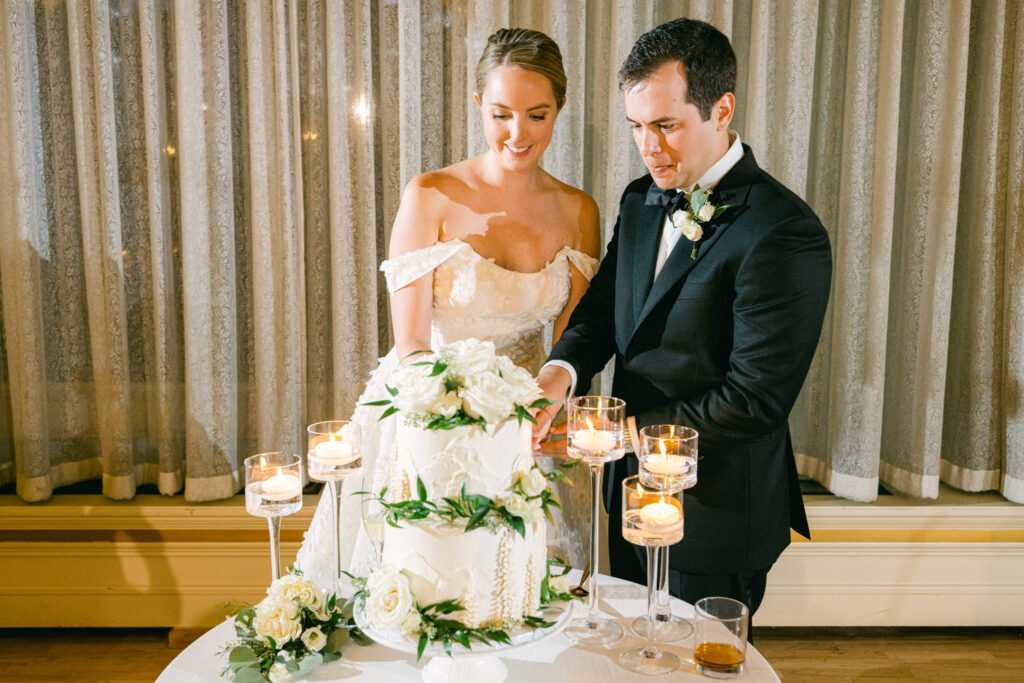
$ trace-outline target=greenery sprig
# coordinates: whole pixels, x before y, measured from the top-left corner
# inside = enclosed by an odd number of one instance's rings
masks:
[[[402,521],[417,521],[433,517],[454,526],[465,520],[464,530],[469,531],[492,523],[505,524],[524,538],[527,522],[523,515],[513,513],[502,498],[493,499],[481,494],[467,494],[465,481],[457,497],[444,497],[439,501],[430,500],[423,479],[417,476],[416,487],[417,491],[416,498],[397,502],[390,502],[385,499],[386,487],[375,497],[381,504],[386,522],[391,526],[400,527]],[[538,495],[528,496],[523,488],[523,478],[511,487],[511,493],[519,496],[528,503],[537,500],[543,513],[552,521],[551,508],[561,508],[560,501],[550,488],[544,488]],[[572,481],[561,471],[544,472],[539,470],[547,482],[561,481],[572,487]],[[358,495],[374,495],[369,492],[358,492]]]

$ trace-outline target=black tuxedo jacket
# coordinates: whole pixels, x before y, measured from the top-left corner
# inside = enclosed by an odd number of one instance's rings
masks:
[[[684,494],[684,540],[671,549],[672,568],[689,573],[737,573],[769,568],[790,541],[790,528],[809,536],[789,434],[788,416],[803,383],[818,341],[830,289],[831,253],[828,235],[818,218],[802,200],[758,167],[750,148],[744,145],[744,156],[714,188],[711,202],[732,207],[705,225],[695,258],[691,259],[692,242],[682,236],[655,280],[653,274],[666,210],[644,203],[653,179],[648,175],[629,183],[621,199],[617,223],[605,258],[550,357],[572,363],[579,377],[578,395],[586,392],[591,377],[615,357],[613,395],[624,399],[638,427],[664,423],[690,426],[699,432],[698,484]],[[606,506],[623,476],[636,471],[636,459],[630,455],[607,468]],[[611,509],[615,525],[621,511]]]

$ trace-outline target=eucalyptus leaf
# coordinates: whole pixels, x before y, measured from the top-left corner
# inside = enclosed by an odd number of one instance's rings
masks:
[[[349,640],[350,636],[348,629],[343,628],[339,628],[328,635],[324,649],[325,652],[334,653],[340,651],[345,643]]]
[[[310,673],[323,664],[324,660],[320,654],[315,652],[307,655],[300,660],[298,666],[298,671],[300,675],[304,675]]]
[[[396,406],[390,406],[387,410],[382,413],[379,419],[380,421],[400,411]]]
[[[399,393],[397,387],[390,387],[392,386],[385,385],[386,389],[391,396],[394,397]]]

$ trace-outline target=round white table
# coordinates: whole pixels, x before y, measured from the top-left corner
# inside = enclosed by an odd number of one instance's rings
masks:
[[[617,683],[658,680],[626,670],[617,663],[622,651],[642,645],[644,641],[632,633],[630,625],[634,618],[646,612],[646,587],[601,575],[600,604],[602,615],[616,619],[626,635],[611,647],[600,649],[578,647],[563,633],[501,656],[508,669],[507,683],[548,681],[562,683],[607,681]],[[361,646],[349,640],[342,651],[342,659],[323,666],[301,680],[314,681],[342,681],[353,680],[392,683],[422,681],[420,669],[427,663],[427,656],[418,665],[414,655],[407,655],[377,644]],[[234,639],[234,630],[230,621],[225,621],[200,637],[174,659],[157,679],[157,683],[181,683],[216,682],[226,665],[226,655],[220,655],[226,643]],[[677,654],[683,660],[680,670],[660,678],[671,681],[688,680],[712,681],[697,673],[692,662],[692,637],[679,642],[658,645]],[[745,670],[735,681],[780,681],[772,668],[754,646],[748,646]],[[672,607],[675,615],[693,619],[693,608],[688,604],[673,598]],[[585,613],[585,603],[579,603],[574,617]]]

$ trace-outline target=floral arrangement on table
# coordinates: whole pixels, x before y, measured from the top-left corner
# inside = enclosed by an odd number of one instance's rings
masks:
[[[444,497],[439,502],[428,499],[428,492],[421,478],[417,477],[417,498],[390,503],[385,496],[387,489],[382,489],[377,497],[383,509],[385,519],[390,526],[399,527],[402,521],[424,520],[429,518],[444,521],[451,525],[461,524],[466,519],[464,530],[468,532],[479,527],[486,527],[493,531],[501,525],[506,525],[525,538],[526,524],[539,521],[545,516],[552,522],[551,508],[562,508],[558,499],[547,482],[561,481],[572,487],[573,482],[560,471],[543,472],[536,464],[526,472],[522,472],[506,493],[492,499],[482,494],[468,495],[464,482],[457,497]],[[566,468],[574,466],[574,462],[566,464],[560,463],[559,467]],[[367,492],[358,492],[362,495],[373,495]]]
[[[233,618],[237,639],[226,645],[224,652],[228,653],[228,665],[221,675],[233,678],[238,683],[274,682],[288,680],[290,676],[308,674],[322,664],[340,659],[342,646],[351,638],[362,644],[372,642],[355,627],[350,608],[339,605],[335,594],[326,597],[321,589],[294,569],[289,573],[274,581],[268,589],[266,598],[256,605],[242,610]]]
[[[521,424],[523,420],[535,422],[530,410],[548,406],[553,402],[543,397],[535,380],[529,372],[517,366],[508,358],[497,354],[493,342],[469,338],[441,347],[434,351],[417,351],[410,355],[417,360],[394,370],[386,389],[392,397],[365,403],[372,406],[387,406],[380,419],[402,412],[410,424],[427,429],[451,429],[464,425],[479,424],[482,430],[514,416]]]
[[[421,658],[428,644],[441,644],[445,653],[451,656],[453,645],[457,643],[470,650],[474,641],[485,645],[500,644],[512,645],[508,631],[524,626],[535,629],[553,626],[555,622],[546,620],[537,614],[524,616],[522,620],[472,627],[467,626],[452,616],[465,609],[460,601],[453,599],[422,606],[417,601],[410,588],[408,579],[396,566],[387,564],[373,571],[366,577],[349,576],[357,590],[345,605],[358,605],[363,611],[369,626],[382,631],[397,630],[404,636],[417,638],[417,661]],[[553,603],[578,599],[569,590],[566,575],[570,569],[565,562],[557,558],[548,558],[546,573],[541,585],[540,604],[541,610]],[[552,575],[552,567],[560,568],[559,574]]]

